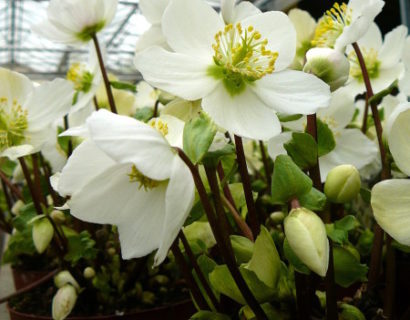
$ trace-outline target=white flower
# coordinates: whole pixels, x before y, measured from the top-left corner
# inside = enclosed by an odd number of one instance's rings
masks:
[[[410,96],[410,36],[406,38],[405,44],[405,48],[403,52],[403,55],[402,60],[405,66],[405,75],[401,81],[400,84],[400,89],[402,92],[408,96]]]
[[[304,63],[306,53],[312,46],[311,42],[314,37],[316,26],[316,22],[314,18],[306,11],[298,9],[293,9],[289,11],[288,16],[292,23],[295,28],[297,37],[296,48],[296,53],[295,58],[293,62],[292,67],[297,70],[302,70]]]
[[[161,22],[162,16],[164,12],[170,1],[171,0],[139,0],[139,7],[143,15],[151,25],[151,27],[139,37],[136,47],[136,52],[138,52],[155,45],[160,46],[164,48],[169,49],[162,31]]]
[[[53,41],[69,45],[78,46],[82,45],[90,41],[94,35],[110,24],[113,19],[116,12],[117,4],[118,0],[51,0],[47,10],[47,19],[37,25],[31,27],[37,33]]]
[[[296,113],[308,114],[313,113],[319,108],[329,106],[329,87],[315,76],[296,71],[285,70],[293,60],[295,52],[296,35],[293,27],[287,16],[280,12],[268,12],[254,15],[234,24],[226,25],[217,13],[202,0],[172,0],[162,18],[163,31],[169,45],[175,52],[170,52],[158,47],[152,47],[136,55],[135,64],[147,82],[154,86],[187,100],[195,100],[202,99],[202,106],[216,124],[237,135],[260,140],[266,140],[278,134],[281,128],[275,111],[291,114]]]
[[[145,256],[158,248],[154,264],[159,265],[166,257],[168,251],[190,211],[194,197],[194,185],[191,173],[170,145],[182,144],[182,132],[183,124],[176,119],[153,119],[151,125],[123,116],[115,115],[105,110],[100,110],[87,119],[86,127],[82,129],[73,128],[67,133],[76,134],[86,134],[89,138],[76,148],[60,175],[59,180],[53,178],[53,185],[62,196],[70,195],[69,206],[73,215],[82,220],[97,223],[117,224],[120,238],[123,259]]]
[[[408,176],[410,176],[410,128],[409,124],[410,118],[410,102],[404,102],[397,107],[390,116],[387,122],[386,131],[388,139],[389,148],[395,162],[398,168]]]
[[[34,87],[32,82],[28,78],[21,74],[6,69],[0,68],[0,157],[7,157],[14,160],[20,157],[38,152],[55,132],[52,126],[53,122],[67,114],[71,105],[73,93],[72,85],[67,81],[59,79]]]
[[[404,245],[410,246],[410,213],[409,209],[410,203],[410,180],[404,179],[395,179],[393,180],[385,180],[375,185],[372,190],[371,203],[373,210],[374,216],[378,224],[393,238],[400,243]]]
[[[89,59],[87,64],[76,62],[71,65],[67,73],[67,80],[73,82],[76,92],[73,98],[73,106],[70,112],[71,114],[76,112],[88,106],[92,101],[98,89],[102,83],[102,76],[96,52],[94,46],[90,45],[89,52]],[[102,48],[103,55],[106,49]]]
[[[237,4],[238,0],[221,0],[221,13],[224,20],[226,24],[232,24],[236,22],[244,19],[253,15],[261,13],[260,9],[248,1],[242,1]]]
[[[135,102],[137,109],[143,108],[145,107],[149,107],[153,108],[159,97],[159,91],[154,88],[144,81],[142,81],[137,84],[137,93],[135,97]]]
[[[335,139],[336,144],[333,150],[319,158],[319,163],[322,182],[324,182],[330,170],[337,166],[345,164],[350,164],[354,166],[359,170],[371,163],[378,157],[378,148],[374,141],[369,139],[358,129],[351,129],[345,128],[351,121],[355,111],[354,102],[343,87],[333,93],[330,107],[326,109],[322,109],[318,111],[317,116],[321,121],[328,125],[332,132]],[[280,135],[271,139],[268,143],[268,153],[274,159],[280,154],[287,154],[283,146],[287,142],[292,138],[292,132],[285,132]],[[302,131],[306,125],[306,117],[299,120],[290,122],[285,122],[283,125],[295,131]]]
[[[373,23],[365,35],[357,42],[363,55],[374,92],[376,93],[386,88],[397,79],[402,77],[404,70],[404,65],[400,61],[403,53],[407,31],[407,27],[400,26],[387,33],[383,42],[381,33],[377,25]],[[352,95],[356,95],[366,91],[362,73],[357,56],[352,47],[349,47],[347,51],[350,62],[350,78],[347,86],[350,90]]]
[[[365,34],[377,15],[381,12],[385,2],[381,0],[350,0],[348,4],[343,3],[340,5],[337,3],[329,10],[325,14],[319,21],[312,44],[319,47],[329,47],[340,51],[344,51],[347,45],[351,44],[357,41]]]

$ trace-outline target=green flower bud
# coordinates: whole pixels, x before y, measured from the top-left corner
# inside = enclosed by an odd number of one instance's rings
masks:
[[[75,288],[71,284],[67,284],[59,289],[53,299],[52,304],[52,315],[53,319],[58,320],[62,320],[66,318],[71,312],[75,305],[77,298],[77,293]]]
[[[358,171],[354,166],[350,165],[341,165],[332,169],[328,174],[325,184],[324,190],[325,194],[329,200],[335,203],[344,203],[352,200],[359,194],[361,186],[361,182],[360,175]]]
[[[76,280],[74,278],[69,271],[64,270],[64,271],[59,272],[54,278],[54,282],[56,286],[56,287],[61,288],[68,284],[69,284],[78,290],[80,289],[80,287]]]
[[[54,234],[54,230],[50,222],[47,218],[41,218],[34,222],[32,232],[32,236],[35,248],[36,248],[37,252],[41,254],[42,253],[46,250],[50,243],[52,239]]]
[[[157,275],[150,279],[150,284],[153,285],[157,285],[162,286],[167,284],[171,281],[170,280],[167,276],[163,275]]]
[[[281,211],[278,211],[271,213],[270,216],[271,221],[276,225],[278,225],[282,223],[285,217],[285,214]]]
[[[16,201],[11,210],[12,213],[16,216],[18,216],[20,213],[20,209],[25,206],[25,203],[21,200],[17,200],[19,201]]]
[[[142,303],[148,305],[154,305],[156,299],[155,294],[149,291],[144,291],[142,295]]]
[[[64,213],[62,211],[58,210],[53,210],[50,215],[54,222],[59,223],[64,223],[66,219]]]
[[[91,267],[86,267],[83,272],[83,274],[84,278],[88,279],[92,279],[96,275],[95,270]]]
[[[346,56],[342,53],[336,50],[328,48],[312,48],[306,54],[306,63],[303,70],[305,72],[313,74],[325,82],[330,86],[331,91],[334,91],[343,86],[347,82],[349,75],[350,65]]]
[[[107,249],[107,253],[112,256],[113,256],[117,253],[116,252],[115,248],[112,247]]]
[[[310,210],[303,208],[298,208],[292,210],[286,218],[284,222],[285,235],[291,248],[300,260],[310,269],[319,275],[323,277],[326,275],[329,259],[329,243],[326,232],[325,226],[320,217]]]

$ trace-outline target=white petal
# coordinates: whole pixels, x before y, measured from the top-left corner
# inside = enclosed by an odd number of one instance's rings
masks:
[[[249,17],[241,21],[242,26],[245,28],[249,26],[253,26],[255,30],[259,31],[263,39],[267,38],[268,42],[266,48],[274,52],[278,52],[279,55],[275,63],[275,71],[281,71],[290,65],[294,58],[296,50],[296,32],[289,18],[283,12],[270,11]]]
[[[285,144],[292,139],[292,132],[287,131],[280,134],[274,137],[268,141],[267,146],[268,153],[270,157],[274,160],[275,160],[277,156],[282,155],[287,155],[287,152],[283,145]]]
[[[174,147],[183,148],[183,132],[185,124],[183,121],[173,116],[169,115],[162,114],[160,117],[161,121],[162,120],[167,124],[168,128],[168,132],[165,136],[166,139],[170,145]]]
[[[378,224],[393,238],[401,244],[409,246],[410,242],[410,180],[385,180],[375,185],[372,190],[371,203],[373,210],[374,216]]]
[[[8,148],[1,152],[0,153],[0,158],[3,157],[7,157],[11,160],[14,161],[21,157],[34,153],[33,148],[34,147],[28,144],[24,144],[26,145],[22,145]]]
[[[58,119],[61,118],[69,112],[71,105],[74,90],[71,83],[65,80],[59,79],[55,79],[54,81],[43,84],[40,86],[35,88],[31,95],[28,98],[24,106],[28,111],[28,121],[30,130],[37,130],[49,125]]]
[[[165,204],[166,202],[166,213],[162,231],[159,249],[155,257],[155,265],[162,263],[165,258],[170,247],[174,241],[188,216],[193,204],[195,192],[195,187],[191,173],[186,165],[179,157],[175,157],[172,167],[172,172],[166,193]]]
[[[91,136],[96,145],[101,149],[109,156],[116,161],[122,163],[132,163],[145,175],[155,180],[164,180],[170,178],[171,169],[170,165],[175,155],[170,146],[163,136],[149,125],[126,116],[122,116],[116,115],[105,110],[100,110],[87,119],[87,123],[90,129]]]
[[[261,13],[261,10],[255,6],[255,5],[250,2],[246,1],[243,1],[234,7],[233,18],[234,19],[230,22],[234,23],[242,20],[248,17]]]
[[[197,100],[202,98],[214,89],[219,82],[207,74],[208,67],[214,62],[201,60],[196,57],[192,57],[184,54],[172,53],[158,47],[152,47],[136,55],[134,62],[136,67],[142,74],[145,80],[153,86],[178,96],[187,100]]]
[[[144,17],[152,24],[159,24],[161,21],[162,16],[166,8],[170,1],[171,0],[140,0],[139,2],[139,6]]]
[[[384,43],[379,53],[379,58],[385,68],[391,67],[398,63],[402,56],[405,44],[405,40],[408,32],[407,27],[402,25],[397,27],[388,33],[386,34],[385,38]]]
[[[85,44],[76,37],[74,33],[73,33],[68,30],[61,30],[47,20],[46,20],[38,24],[31,26],[32,30],[39,35],[44,37],[52,41],[75,46],[81,46]]]
[[[340,136],[336,138],[336,146],[334,150],[327,154],[319,158],[319,162],[322,181],[324,182],[330,170],[339,165],[346,164],[350,164],[354,166],[359,170],[375,160],[378,155],[378,148],[374,141],[368,139],[359,129],[345,129],[340,132]]]
[[[403,103],[397,107],[388,120],[386,128],[386,131],[388,138],[389,147],[396,164],[405,174],[410,175],[410,128],[409,124],[410,118],[410,103]]]
[[[152,46],[159,46],[165,49],[169,49],[165,38],[162,32],[162,29],[160,25],[153,25],[153,26],[140,36],[137,42],[136,47],[136,52],[140,52]],[[150,2],[153,0],[149,0]]]
[[[202,102],[203,109],[207,112],[217,125],[222,127],[232,133],[242,137],[259,140],[266,140],[280,133],[281,127],[278,119],[274,112],[267,108],[265,104],[249,89],[239,95],[231,96],[222,84],[209,95],[204,98]]]
[[[235,0],[221,0],[221,13],[224,20],[226,24],[233,23],[234,21],[234,14]]]
[[[390,85],[396,80],[400,78],[401,78],[404,73],[404,66],[402,63],[398,63],[393,66],[389,68],[385,68],[382,64],[382,68],[380,70],[377,78],[371,79],[372,87],[373,87],[373,91],[377,93],[378,92],[385,89]]]
[[[115,165],[116,163],[97,147],[90,138],[82,143],[75,149],[61,173],[59,179],[56,191],[58,191],[61,196],[71,195],[79,190],[92,179]]]
[[[330,90],[328,85],[313,75],[298,71],[286,70],[266,76],[259,80],[255,81],[255,84],[252,88],[265,104],[276,111],[286,114],[314,114],[319,108],[328,107],[330,102]]]
[[[215,41],[214,37],[218,31],[222,30],[226,26],[215,10],[204,1],[200,0],[173,0],[165,11],[162,21],[162,29],[169,45],[174,51],[195,57],[201,57],[210,60],[214,53],[212,45]]]
[[[97,6],[103,5],[104,7],[103,16],[100,18],[104,18],[101,20],[105,21],[105,26],[108,26],[112,21],[116,13],[118,2],[118,0],[100,0]]]
[[[367,31],[364,36],[360,38],[357,42],[360,48],[373,49],[377,51],[381,49],[383,41],[382,36],[382,34],[379,28],[376,23],[372,23]]]
[[[29,95],[33,89],[33,85],[31,81],[25,76],[16,72],[11,71],[7,69],[0,68],[0,98],[8,98],[8,104],[10,107],[15,99],[19,105],[23,105]]]
[[[295,28],[297,36],[297,41],[299,46],[312,40],[314,36],[316,26],[316,22],[314,18],[307,11],[301,10],[296,8],[289,11],[288,16]]]

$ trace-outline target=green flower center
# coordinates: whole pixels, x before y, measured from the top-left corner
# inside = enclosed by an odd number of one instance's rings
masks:
[[[105,26],[105,21],[101,21],[94,25],[91,25],[86,27],[80,32],[76,34],[77,38],[84,42],[87,42],[91,40],[95,34],[102,30]]]
[[[136,182],[139,184],[138,188],[139,190],[143,188],[146,191],[153,189],[157,187],[161,184],[162,181],[159,181],[151,179],[142,174],[136,167],[134,164],[131,169],[131,173],[128,174],[129,178],[129,181],[132,183]]]
[[[378,58],[378,53],[375,49],[371,48],[371,49],[362,48],[361,50],[369,76],[372,79],[377,78],[379,74],[381,62]],[[350,63],[350,76],[354,78],[359,82],[363,82],[363,76],[359,61],[355,52],[351,51],[348,56]]]
[[[222,79],[225,86],[228,91],[232,96],[241,93],[245,88],[247,83],[251,83],[273,72],[278,53],[265,49],[268,44],[268,39],[262,39],[261,34],[251,26],[244,30],[239,22],[235,27],[231,24],[225,26],[224,30],[218,32],[215,36],[215,42],[213,45],[214,55],[213,57],[215,64],[208,69],[208,74],[213,77],[218,79]]]
[[[315,35],[312,41],[312,45],[318,47],[328,47],[333,48],[336,41],[338,37],[342,34],[344,27],[350,25],[352,16],[352,9],[350,8],[344,3],[341,4],[335,3],[333,7],[325,13],[325,15],[319,21],[315,31]]]
[[[66,76],[67,80],[68,80],[74,83],[74,87],[76,91],[78,91],[86,93],[90,91],[94,77],[94,75],[89,71],[87,69],[86,65],[81,63],[73,63],[69,69]]]
[[[23,110],[21,106],[15,100],[10,107],[7,98],[3,97],[0,100],[0,151],[4,151],[6,149],[10,147],[19,145],[23,141],[25,140],[24,132],[28,127],[27,114],[27,110]]]

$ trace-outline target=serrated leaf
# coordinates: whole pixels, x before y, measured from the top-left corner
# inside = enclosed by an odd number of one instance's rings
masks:
[[[343,287],[348,287],[354,283],[358,281],[365,281],[367,280],[366,276],[368,271],[368,267],[364,264],[362,264],[358,261],[354,255],[344,248],[335,246],[333,249],[334,262],[335,276],[335,280],[337,284]]]
[[[275,161],[274,171],[272,181],[272,202],[278,204],[284,204],[293,198],[298,198],[311,190],[312,186],[312,181],[292,160],[288,155],[279,155]]]
[[[327,198],[326,198],[325,194],[316,189],[316,188],[312,187],[312,189],[307,193],[300,196],[299,197],[299,201],[301,206],[313,211],[320,211],[324,210],[326,203]]]
[[[336,142],[332,131],[327,124],[323,122],[319,119],[317,119],[317,137],[318,153],[319,157],[323,156],[331,152],[336,146]]]
[[[347,242],[348,240],[348,233],[345,231],[344,230],[335,228],[334,224],[325,224],[327,235],[333,242],[340,244],[343,244]]]
[[[284,144],[284,148],[285,148],[288,154],[293,160],[300,168],[305,169],[312,167],[317,164],[317,160],[318,150],[316,142],[310,134],[305,133],[293,132],[292,135],[292,139],[288,142]]]
[[[201,113],[200,116],[192,120],[185,124],[183,135],[183,147],[184,151],[188,156],[194,164],[199,163],[208,151],[212,143],[217,131],[216,127],[212,121],[205,113]]]
[[[310,269],[300,260],[291,248],[286,238],[285,239],[283,245],[284,254],[286,258],[289,262],[295,269],[297,271],[300,273],[308,275],[311,273]]]
[[[72,265],[76,265],[79,260],[83,259],[87,260],[91,260],[95,258],[98,250],[94,248],[95,242],[87,231],[84,231],[79,234],[71,236],[67,238],[68,242],[68,251],[64,258],[68,261],[72,263]]]

